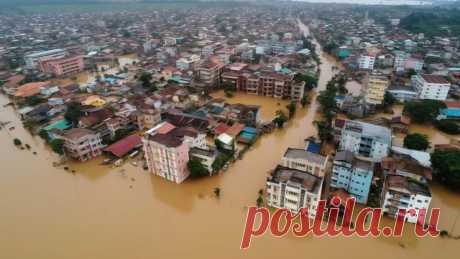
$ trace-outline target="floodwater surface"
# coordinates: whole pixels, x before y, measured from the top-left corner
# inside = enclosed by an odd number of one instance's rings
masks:
[[[85,163],[69,163],[69,171],[51,165],[59,159],[47,149],[39,138],[30,136],[22,127],[17,115],[11,107],[3,107],[8,101],[4,96],[0,96],[0,121],[10,121],[15,130],[4,128],[0,131],[1,154],[0,159],[0,257],[5,258],[66,259],[101,258],[198,258],[202,259],[229,258],[327,258],[457,258],[459,241],[437,238],[417,238],[411,233],[407,233],[401,238],[340,238],[291,237],[275,238],[269,235],[254,239],[250,249],[243,251],[239,249],[247,207],[255,204],[259,190],[264,188],[267,173],[275,167],[287,147],[302,147],[304,138],[317,134],[313,122],[317,116],[317,106],[314,93],[311,106],[304,109],[299,108],[294,119],[287,123],[286,127],[261,137],[247,153],[223,174],[198,180],[188,180],[179,185],[168,182],[128,163],[121,167],[114,168],[100,165],[101,158]],[[460,226],[455,224],[459,214],[460,197],[435,184],[433,188],[433,206],[442,208],[441,227],[455,234],[460,234]],[[321,53],[322,63],[319,90],[323,89],[332,75],[333,59]],[[269,114],[278,109],[277,102],[263,101],[264,110]],[[22,150],[12,145],[15,137],[30,145],[32,150]],[[221,198],[216,198],[212,192],[215,187],[221,188]],[[306,31],[306,27],[301,23],[301,28]],[[387,224],[391,219],[384,218]]]

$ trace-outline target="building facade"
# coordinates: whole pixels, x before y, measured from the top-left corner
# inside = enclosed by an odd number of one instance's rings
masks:
[[[67,55],[67,51],[63,49],[55,49],[51,50],[39,52],[38,52],[27,55],[24,56],[25,63],[27,68],[30,69],[35,69],[39,67],[39,61],[43,59],[56,59],[63,58]]]
[[[365,93],[365,99],[366,103],[374,105],[378,105],[382,104],[384,99],[385,93],[386,90],[389,85],[389,81],[387,77],[381,75],[371,74],[368,78]]]
[[[146,133],[143,139],[143,147],[146,160],[149,171],[154,174],[176,183],[182,183],[190,174],[187,167],[189,159],[189,150],[193,147],[198,147],[205,148],[206,146],[205,134],[199,132],[193,128],[183,128],[177,127],[167,122],[163,122],[146,132]]]
[[[82,161],[86,161],[98,156],[102,154],[102,150],[105,146],[102,144],[102,140],[99,134],[93,131],[88,129],[76,128],[71,129],[63,132],[64,133],[59,135],[55,137],[64,140],[64,146],[65,154],[70,157],[74,159]]]
[[[363,204],[367,204],[368,196],[373,176],[374,163],[356,156],[351,151],[341,151],[336,154],[334,159],[330,186],[333,188],[341,188],[347,191],[351,196],[355,197],[357,202]]]
[[[356,121],[346,120],[340,129],[338,129],[339,133],[336,140],[339,144],[339,151],[347,150],[352,152],[356,155],[368,157],[375,161],[379,161],[383,158],[387,156],[391,147],[392,139],[392,135],[391,130],[385,127],[379,126],[373,124]]]
[[[431,201],[431,193],[427,185],[405,176],[399,175],[387,175],[382,192],[381,202],[383,212],[388,215],[393,217],[397,217],[399,209],[403,209],[407,211],[414,210],[416,213],[412,215],[408,213],[405,213],[405,220],[412,223],[424,224],[426,222],[419,222],[418,217],[420,209],[425,209],[427,212]]]
[[[358,68],[362,70],[372,70],[374,69],[375,57],[376,56],[365,54],[361,55],[360,55],[358,59]]]
[[[316,176],[320,177],[324,177],[327,164],[328,158],[327,156],[323,156],[315,153],[309,152],[303,149],[288,148],[285,153],[281,160],[281,164],[282,166],[298,170],[304,171]]]
[[[69,57],[46,59],[41,59],[39,63],[41,71],[45,73],[51,74],[55,76],[66,76],[78,73],[83,71],[85,67],[84,63],[83,56],[72,56],[74,57]]]
[[[418,74],[412,77],[412,84],[417,91],[419,99],[424,99],[439,100],[443,101],[447,99],[448,93],[451,85],[449,81],[445,77],[437,75]]]
[[[316,216],[316,212],[321,195],[321,193],[323,182],[323,178],[315,176],[306,172],[281,166],[278,166],[267,179],[266,184],[267,202],[269,206],[277,208],[286,208],[293,212],[297,212],[302,208],[307,208],[309,218],[313,218]]]

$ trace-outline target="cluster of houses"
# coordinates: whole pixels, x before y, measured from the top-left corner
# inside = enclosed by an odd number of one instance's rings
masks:
[[[429,153],[394,146],[392,142],[392,130],[386,127],[360,121],[336,119],[334,125],[334,139],[338,147],[336,153],[331,155],[322,155],[318,144],[310,139],[306,140],[306,145],[304,149],[288,148],[277,167],[269,175],[266,182],[266,190],[267,204],[272,207],[289,209],[293,212],[297,212],[302,208],[308,208],[309,218],[315,218],[319,200],[326,199],[337,195],[343,199],[354,198],[357,203],[369,206],[371,198],[380,202],[371,206],[380,206],[385,214],[395,218],[400,209],[410,210],[415,209],[418,213],[414,215],[405,215],[407,222],[425,224],[417,219],[419,209],[428,209],[431,201],[431,194],[428,183],[432,178],[432,172]]]
[[[328,51],[340,59],[345,68],[349,79],[357,80],[362,86],[360,94],[340,96],[338,100],[341,110],[356,117],[363,117],[367,114],[375,112],[378,107],[384,105],[384,99],[386,92],[401,102],[421,99],[444,100],[457,97],[460,86],[460,56],[458,50],[459,42],[457,37],[426,37],[421,33],[409,33],[399,26],[399,18],[386,17],[392,22],[385,25],[380,21],[374,21],[367,13],[356,11],[345,12],[336,10],[327,21],[322,19],[314,20],[311,24],[317,38],[325,45],[331,42],[336,42]]]

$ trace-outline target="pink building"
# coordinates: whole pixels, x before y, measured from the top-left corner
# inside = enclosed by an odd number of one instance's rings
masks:
[[[205,134],[199,132],[195,129],[190,127],[176,127],[168,122],[164,122],[147,131],[143,139],[143,146],[146,160],[149,171],[170,181],[177,183],[183,182],[190,174],[187,167],[187,164],[189,160],[189,151],[191,147],[206,147]]]
[[[40,70],[45,73],[52,74],[56,76],[65,76],[73,74],[78,73],[84,70],[84,63],[83,56],[69,56],[64,58],[52,59],[46,59],[40,61]]]

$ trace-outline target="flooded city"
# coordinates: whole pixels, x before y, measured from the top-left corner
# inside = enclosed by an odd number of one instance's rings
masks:
[[[319,118],[316,92],[324,90],[327,83],[336,71],[337,64],[334,58],[322,52],[317,44],[321,61],[318,87],[311,94],[311,104],[304,108],[298,107],[296,114],[285,126],[261,137],[240,160],[233,164],[223,173],[210,177],[186,181],[180,185],[166,181],[131,163],[126,163],[120,167],[101,165],[102,157],[88,162],[69,162],[64,165],[58,165],[59,159],[43,142],[38,136],[32,136],[23,127],[18,114],[12,106],[5,106],[9,101],[6,96],[0,95],[0,119],[11,123],[0,131],[0,144],[2,148],[0,159],[0,207],[1,211],[0,230],[0,249],[4,258],[183,258],[195,253],[201,258],[265,258],[298,257],[301,253],[307,257],[325,257],[323,251],[329,252],[327,258],[337,258],[345,255],[349,258],[445,258],[456,257],[459,241],[445,238],[417,238],[413,233],[413,226],[408,226],[403,237],[399,238],[344,238],[312,237],[298,238],[291,236],[279,239],[268,235],[254,239],[251,248],[243,251],[239,249],[247,207],[255,205],[259,189],[264,189],[267,175],[277,164],[287,147],[303,147],[305,138],[317,135],[314,121]],[[460,226],[457,222],[460,214],[460,196],[435,183],[431,186],[433,198],[431,206],[441,208],[440,229],[448,230],[452,235],[460,235]],[[234,97],[225,99],[230,103],[256,104],[261,106],[262,120],[271,120],[277,110],[284,109],[288,101],[265,97],[236,93]],[[427,134],[432,144],[448,143],[450,137],[430,127],[414,124],[409,131]],[[19,138],[22,142],[31,146],[30,151],[13,146],[13,138]],[[76,81],[83,83],[93,79],[90,74],[80,74]],[[132,62],[135,56],[120,61],[120,65]],[[220,197],[216,197],[212,192],[217,186],[221,191]],[[359,86],[351,85],[352,94],[358,94]],[[400,114],[403,106],[396,106],[393,114]],[[225,98],[223,92],[217,92],[212,96]],[[307,34],[308,28],[299,22],[301,29]],[[391,224],[392,219],[384,218],[383,224]]]

